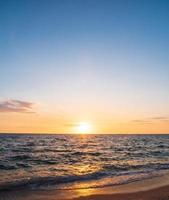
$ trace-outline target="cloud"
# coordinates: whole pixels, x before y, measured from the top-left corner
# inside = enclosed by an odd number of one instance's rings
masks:
[[[141,124],[150,124],[160,122],[169,122],[169,117],[159,116],[155,117],[151,117],[143,119],[139,119],[133,120],[130,122]]]
[[[151,122],[148,120],[132,120],[132,122],[139,123]]]
[[[149,119],[156,120],[169,120],[169,117],[160,116],[158,117],[153,117]]]
[[[35,105],[31,102],[18,100],[7,100],[9,101],[4,101],[0,102],[0,112],[10,112],[25,113],[34,113],[33,109],[33,105]]]
[[[64,123],[63,125],[66,127],[70,128],[76,126],[78,123],[71,122],[73,123],[69,122],[71,123]]]
[[[152,121],[148,120],[132,120],[132,122],[139,124],[152,124]]]

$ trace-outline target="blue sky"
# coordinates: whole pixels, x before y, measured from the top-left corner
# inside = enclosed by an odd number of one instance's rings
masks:
[[[72,117],[76,119],[89,118],[95,121],[95,113],[105,113],[104,116],[109,116],[107,120],[119,118],[133,119],[158,116],[169,117],[169,48],[169,1],[161,0],[89,0],[54,0],[40,0],[5,1],[0,0],[0,89],[1,93],[0,100],[4,101],[12,99],[33,102],[44,105],[44,110],[56,114],[61,111],[66,116]]]

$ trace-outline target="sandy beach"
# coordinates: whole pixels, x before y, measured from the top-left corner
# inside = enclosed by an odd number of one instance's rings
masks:
[[[43,199],[50,200],[64,200],[68,199],[75,200],[112,200],[110,199],[117,200],[169,200],[169,174],[167,174],[160,177],[145,180],[119,186],[113,187],[109,187],[97,189],[90,189],[68,190],[51,190],[47,191],[43,190],[39,191],[28,190],[6,191],[0,192],[0,200],[14,200],[12,199],[21,200],[45,200]]]
[[[76,198],[76,200],[169,200],[169,186],[165,186],[165,187],[158,188],[149,190],[148,191],[144,191],[132,193],[115,194],[105,195],[95,195],[84,197]]]
[[[85,196],[77,198],[73,198],[72,200],[169,200],[169,186],[164,186],[166,187],[162,187],[146,191],[137,192],[133,193],[127,193],[119,194],[121,193],[115,194],[104,194]],[[15,193],[6,195],[2,194],[0,197],[1,200],[14,200],[14,199],[18,200],[27,199],[38,200],[42,199],[51,200],[59,200],[57,197],[57,195],[58,194],[46,196],[48,195],[43,196],[42,194],[37,196],[38,197],[33,198],[34,195],[27,196],[27,192],[23,193],[21,192],[19,197],[17,193]]]
[[[136,182],[116,187],[110,187],[106,188],[101,191],[100,190],[100,194],[95,194],[87,196],[80,197],[78,198],[74,198],[74,200],[106,200],[125,200],[169,200],[169,176],[168,174],[163,176]]]

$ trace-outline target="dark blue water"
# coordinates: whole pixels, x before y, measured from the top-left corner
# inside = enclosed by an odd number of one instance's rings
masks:
[[[17,188],[42,189],[48,189],[55,188],[57,189],[78,188],[103,187],[107,185],[113,185],[122,184],[166,173],[169,168],[169,135],[0,135],[0,190]]]

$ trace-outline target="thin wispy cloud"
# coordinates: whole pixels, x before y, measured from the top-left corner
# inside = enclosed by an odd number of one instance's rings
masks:
[[[138,123],[142,123],[151,122],[148,120],[132,120],[132,122]]]
[[[63,126],[69,128],[71,128],[76,126],[80,123],[76,122],[72,122],[68,123],[64,123]]]
[[[157,117],[153,117],[149,119],[156,120],[163,120],[161,121],[165,120],[169,120],[169,117],[161,116]]]
[[[163,116],[159,116],[155,117],[151,117],[143,119],[136,119],[131,121],[131,122],[141,124],[150,124],[160,122],[169,122],[169,117]]]
[[[0,104],[0,112],[10,112],[25,113],[34,113],[33,107],[34,105],[34,103],[28,101],[14,100],[9,100],[5,101],[1,101]]]
[[[150,120],[132,120],[133,123],[142,124],[140,125],[148,124],[152,124],[152,121]]]

